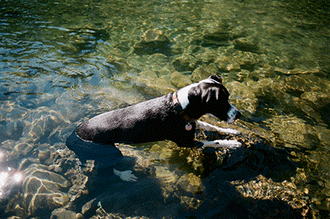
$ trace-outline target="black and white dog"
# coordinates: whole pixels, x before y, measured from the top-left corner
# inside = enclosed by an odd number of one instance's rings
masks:
[[[115,110],[98,115],[82,123],[67,140],[67,146],[76,153],[79,157],[83,156],[91,159],[95,159],[101,162],[109,160],[108,155],[114,156],[115,144],[116,143],[140,143],[158,141],[167,139],[173,141],[180,147],[203,147],[207,146],[235,148],[241,145],[237,140],[226,140],[206,141],[200,142],[194,141],[196,127],[203,129],[221,132],[227,134],[237,134],[238,132],[232,129],[224,129],[198,120],[203,114],[211,114],[222,120],[232,123],[241,116],[240,111],[229,102],[229,93],[222,83],[222,77],[217,75],[213,75],[208,78],[197,83],[192,84],[172,93],[153,99],[120,109]],[[114,168],[114,174],[118,175],[122,179],[128,181],[135,181],[137,178],[129,171],[119,171]],[[119,157],[121,152],[115,151]]]

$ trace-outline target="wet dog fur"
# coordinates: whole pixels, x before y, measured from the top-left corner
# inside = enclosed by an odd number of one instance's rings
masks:
[[[167,139],[173,141],[180,147],[197,147],[201,148],[208,146],[235,148],[240,146],[239,142],[235,140],[221,140],[206,142],[194,141],[195,135],[196,127],[203,129],[221,132],[227,134],[237,134],[238,132],[232,129],[224,129],[198,120],[203,114],[211,114],[221,120],[232,123],[241,116],[239,110],[229,102],[229,93],[222,83],[222,77],[217,75],[213,75],[208,78],[201,81],[182,88],[175,92],[130,106],[100,114],[82,123],[76,130],[74,134],[85,143],[89,142],[98,144],[104,146],[114,147],[114,143],[139,143],[159,141]],[[114,169],[114,173],[120,176],[121,172]],[[131,177],[133,176],[130,171],[128,178],[134,181]],[[102,149],[97,153],[103,154]],[[97,151],[97,148],[92,149]]]

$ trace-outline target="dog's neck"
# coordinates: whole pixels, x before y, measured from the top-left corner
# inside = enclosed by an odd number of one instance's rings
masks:
[[[172,99],[175,107],[175,109],[184,119],[187,123],[193,122],[196,120],[194,119],[189,117],[185,112],[185,110],[189,103],[188,96],[188,92],[191,87],[190,86],[182,88],[178,91],[173,93]]]
[[[194,84],[192,84],[188,86],[182,88],[175,93],[177,93],[177,97],[179,102],[180,103],[183,110],[187,109],[186,108],[189,104],[188,93],[191,88],[197,85],[196,83]]]

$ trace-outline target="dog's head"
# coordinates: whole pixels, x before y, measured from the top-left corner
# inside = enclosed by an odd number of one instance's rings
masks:
[[[227,121],[228,123],[232,123],[241,116],[241,114],[238,109],[229,102],[229,93],[222,83],[222,77],[217,75],[213,75],[208,78],[203,80],[198,83],[193,84],[183,88],[178,91],[178,98],[186,114],[190,117],[196,119],[205,114],[209,113],[215,116],[221,120]]]

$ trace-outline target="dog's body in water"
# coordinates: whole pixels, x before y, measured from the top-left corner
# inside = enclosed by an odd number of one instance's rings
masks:
[[[99,153],[104,155],[103,148],[115,147],[114,143],[140,143],[158,141],[167,139],[173,141],[180,147],[201,147],[214,144],[220,147],[236,148],[240,146],[239,142],[235,140],[220,140],[209,142],[194,142],[196,127],[226,133],[235,134],[239,133],[232,129],[224,129],[196,120],[205,114],[211,114],[220,119],[229,123],[232,123],[241,116],[240,111],[229,102],[229,93],[222,83],[222,77],[214,75],[199,82],[185,87],[173,93],[160,97],[146,101],[124,108],[111,111],[98,115],[82,123],[71,136],[71,138],[76,137],[73,141],[68,138],[67,143],[68,147],[75,152],[79,156],[83,153],[89,153],[88,150],[92,150],[96,156],[91,157],[97,159]],[[135,181],[136,177],[130,172],[125,171],[121,172],[114,169],[114,173],[119,176],[124,180],[131,181]],[[94,146],[89,146],[90,142]]]

